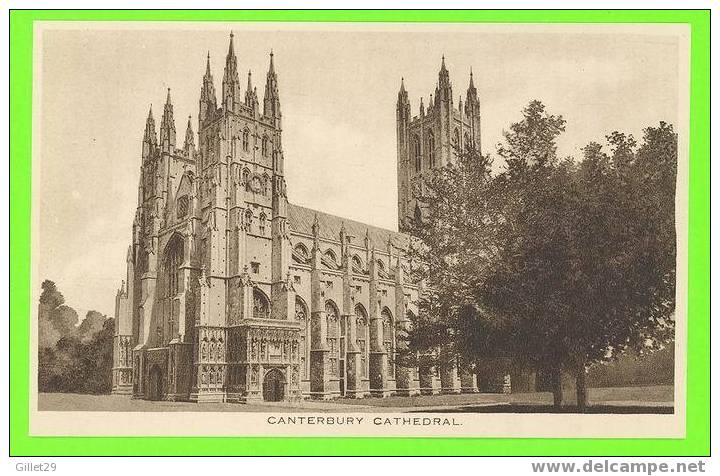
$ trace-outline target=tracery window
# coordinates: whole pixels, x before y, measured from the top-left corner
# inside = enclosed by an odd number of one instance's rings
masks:
[[[189,208],[189,199],[187,195],[182,195],[184,196],[179,197],[177,201],[177,218],[179,219],[183,218],[188,214]]]
[[[294,248],[292,258],[298,263],[303,264],[307,264],[309,260],[309,256],[308,251],[304,244],[298,243]]]
[[[368,344],[369,340],[369,331],[367,314],[364,308],[360,303],[354,307],[355,309],[357,340],[358,347],[360,351],[360,376],[363,378],[367,378],[369,371],[368,367],[369,363],[369,348]]]
[[[435,141],[433,133],[429,132],[427,143],[428,157],[429,167],[434,169],[435,165]]]
[[[266,216],[264,212],[261,212],[259,218],[259,232],[261,235],[265,235],[266,223]]]
[[[250,187],[251,185],[249,180],[250,172],[247,168],[244,168],[242,174],[242,183],[245,185],[246,191],[250,191]]]
[[[249,148],[249,134],[250,136],[249,129],[245,128],[242,135],[242,147],[243,151],[247,152]]]
[[[325,265],[332,269],[336,269],[337,267],[337,261],[335,253],[331,250],[327,250],[324,254]]]
[[[352,269],[354,273],[362,273],[363,269],[362,262],[359,256],[355,255],[352,258]]]
[[[395,372],[395,342],[394,323],[392,315],[387,308],[383,308],[381,315],[383,326],[383,339],[384,345],[388,358],[388,375],[392,378],[394,378]]]
[[[167,279],[167,296],[172,297],[178,294],[180,286],[181,274],[180,265],[182,264],[183,258],[184,248],[182,239],[176,235],[171,239],[166,248],[165,257],[165,267]]]
[[[420,172],[422,167],[421,146],[420,141],[418,137],[414,135],[413,144],[413,152],[415,171]]]
[[[252,226],[253,216],[252,212],[249,208],[245,213],[245,225],[248,232],[250,232]]]
[[[262,157],[266,157],[268,156],[269,148],[269,141],[267,136],[263,136],[261,146]]]

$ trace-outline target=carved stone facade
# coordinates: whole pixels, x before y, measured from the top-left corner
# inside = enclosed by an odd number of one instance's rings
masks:
[[[281,117],[277,78],[271,53],[262,103],[250,78],[242,97],[232,35],[223,74],[221,103],[216,98],[209,56],[201,88],[197,142],[189,119],[182,148],[177,144],[170,90],[166,99],[158,138],[151,109],[145,128],[137,208],[127,258],[127,278],[116,298],[117,325],[114,346],[114,393],[131,393],[135,398],[219,402],[277,401],[289,399],[410,395],[426,391],[437,393],[461,382],[445,384],[430,366],[426,370],[402,366],[407,345],[398,338],[407,328],[411,314],[417,313],[418,287],[405,277],[412,264],[405,258],[409,236],[359,223],[287,203]]]

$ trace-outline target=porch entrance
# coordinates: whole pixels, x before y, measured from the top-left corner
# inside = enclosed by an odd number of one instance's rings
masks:
[[[274,402],[285,400],[285,378],[283,372],[279,369],[275,368],[268,371],[265,375],[263,382],[263,401]]]

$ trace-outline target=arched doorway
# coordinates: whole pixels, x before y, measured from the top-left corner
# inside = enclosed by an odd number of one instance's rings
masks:
[[[161,400],[163,396],[163,375],[162,371],[158,365],[153,365],[149,371],[148,386],[148,395],[150,400]]]
[[[284,400],[285,394],[285,378],[283,372],[279,369],[270,369],[265,375],[263,382],[263,400],[271,402],[275,402]]]

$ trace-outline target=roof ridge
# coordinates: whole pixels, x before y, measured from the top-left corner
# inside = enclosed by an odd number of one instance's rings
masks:
[[[379,230],[397,235],[406,236],[410,236],[404,233],[379,226],[365,223],[351,218],[344,217],[334,214],[312,208],[306,206],[294,204],[295,203],[288,202],[290,207],[301,208],[310,212],[320,214],[337,219],[338,220],[352,223],[360,225],[365,227],[374,229]]]

